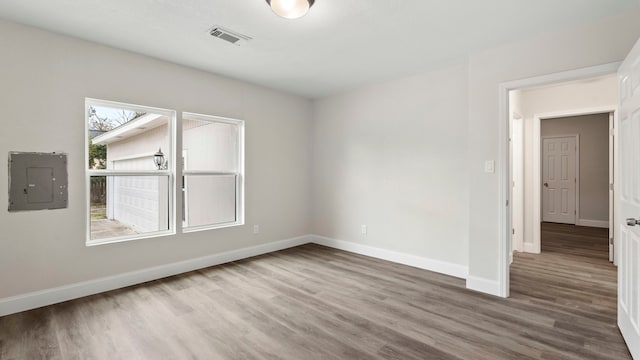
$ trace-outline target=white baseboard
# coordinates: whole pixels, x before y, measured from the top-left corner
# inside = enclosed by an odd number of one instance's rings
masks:
[[[312,235],[312,241],[317,244],[346,251],[389,261],[444,274],[459,278],[466,279],[468,274],[468,268],[465,266],[408,254],[401,253],[342,240],[338,240],[316,235]]]
[[[427,270],[432,271],[467,280],[467,288],[494,295],[499,296],[499,286],[497,282],[468,276],[468,267],[451,263],[350,242],[314,235],[307,235],[261,245],[226,252],[116,275],[97,279],[0,299],[0,316],[7,315],[117,289],[212,266],[239,260],[310,243],[314,243],[342,250]]]
[[[467,277],[466,285],[467,289],[485,293],[496,296],[501,296],[500,285],[498,281],[491,280],[472,276]]]
[[[532,243],[526,243],[525,241],[524,246],[524,252],[528,253],[532,253],[537,254],[541,252],[535,247],[536,246]]]
[[[251,247],[226,252],[140,270],[78,283],[63,286],[0,299],[0,316],[7,315],[57,303],[133,285],[208,267],[243,259],[306,244],[311,242],[311,237],[307,235]]]
[[[599,220],[579,219],[578,218],[576,225],[583,226],[592,227],[605,228],[609,228],[609,222],[607,221]]]

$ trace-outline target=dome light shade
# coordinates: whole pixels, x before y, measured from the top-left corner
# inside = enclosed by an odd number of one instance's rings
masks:
[[[284,18],[291,19],[296,19],[301,17],[305,15],[308,11],[310,7],[314,4],[315,0],[265,0],[269,5],[274,13]]]

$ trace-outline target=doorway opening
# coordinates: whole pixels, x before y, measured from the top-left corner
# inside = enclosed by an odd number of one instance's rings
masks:
[[[532,227],[523,239],[522,252],[541,253],[542,238],[539,223],[557,223],[607,229],[608,257],[611,262],[615,260],[614,247],[614,173],[617,157],[615,153],[615,120],[616,108],[614,104],[595,108],[572,109],[534,115],[532,119],[533,123],[533,149],[531,171],[530,200],[523,211],[514,207],[512,212],[520,216],[524,211],[524,216],[530,218],[528,222]],[[602,79],[598,91],[609,92],[610,101],[617,96],[615,85],[616,77]]]
[[[511,194],[512,251],[539,254],[543,250],[543,241],[558,240],[563,237],[562,246],[580,248],[584,246],[578,240],[583,235],[595,236],[593,243],[587,246],[605,249],[604,257],[614,261],[614,205],[615,127],[616,104],[618,100],[617,78],[614,74],[576,81],[512,90],[509,94],[511,115],[510,156],[512,187]],[[544,244],[557,251],[563,250],[551,244]],[[599,228],[600,232],[578,227]],[[566,254],[577,254],[577,251],[567,251]],[[597,233],[603,236],[598,241]],[[590,256],[594,252],[584,252]],[[565,224],[558,227],[552,224]]]
[[[509,297],[509,267],[513,259],[513,251],[528,252],[536,252],[532,238],[540,237],[540,226],[534,226],[533,206],[534,198],[539,200],[538,208],[536,212],[541,219],[542,188],[543,184],[541,171],[533,168],[533,155],[542,158],[542,135],[534,141],[533,131],[540,132],[540,122],[555,118],[610,113],[614,114],[617,110],[618,96],[615,76],[619,63],[603,65],[500,84],[501,103],[500,122],[501,139],[505,142],[500,143],[501,162],[507,165],[500,168],[501,226],[500,239],[501,252],[500,273],[500,296]],[[516,95],[524,91],[540,92],[546,88],[552,90],[550,95],[538,97],[537,103],[526,104]],[[600,82],[609,82],[615,91],[608,97],[594,90]],[[590,88],[592,92],[574,91],[576,87]],[[579,141],[575,133],[558,135],[573,135],[577,145]],[[573,219],[579,219],[577,206]],[[614,144],[607,144],[612,152],[615,148]],[[565,96],[558,96],[557,93],[565,91]],[[569,198],[565,198],[565,205],[571,202]],[[614,209],[607,202],[604,207]],[[579,189],[579,183],[574,186]]]

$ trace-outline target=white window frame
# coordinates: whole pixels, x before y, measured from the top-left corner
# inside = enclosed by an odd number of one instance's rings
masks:
[[[175,154],[176,142],[176,111],[165,109],[125,103],[89,98],[85,98],[85,159],[84,163],[85,171],[85,204],[86,226],[86,246],[92,246],[144,239],[162,236],[172,235],[176,234],[176,222],[175,213],[176,193],[175,188],[176,158]],[[169,166],[167,170],[132,171],[104,170],[93,170],[88,168],[89,158],[89,123],[88,114],[90,106],[118,108],[123,108],[133,111],[151,113],[163,115],[169,117],[168,129],[169,149],[163,149]],[[167,176],[168,180],[168,228],[167,230],[101,239],[91,239],[91,224],[90,179],[95,176]]]
[[[194,226],[182,227],[182,233],[188,233],[244,225],[244,172],[245,152],[244,135],[245,129],[244,120],[235,119],[210,115],[200,114],[187,112],[183,112],[181,119],[196,120],[214,123],[221,123],[234,125],[238,127],[238,172],[200,171],[184,171],[180,168],[178,175],[186,180],[186,176],[209,175],[236,175],[236,221],[232,222],[213,224]],[[184,145],[183,138],[180,143]],[[181,134],[183,134],[183,129],[181,129]]]

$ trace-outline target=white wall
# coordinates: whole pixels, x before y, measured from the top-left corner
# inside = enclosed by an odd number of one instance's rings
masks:
[[[607,106],[618,105],[618,93],[617,76],[612,75],[587,81],[573,82],[516,91],[519,95],[521,108],[525,123],[525,155],[524,159],[525,179],[525,236],[524,240],[526,244],[533,244],[533,197],[534,187],[538,183],[533,177],[533,154],[534,132],[533,128],[534,116],[562,111],[569,111]]]
[[[69,153],[69,207],[63,210],[9,213],[5,210],[0,211],[0,298],[189,259],[302,235],[309,233],[310,172],[309,157],[311,103],[306,99],[103,46],[11,23],[0,21],[0,79],[0,107],[3,119],[0,139],[0,169],[7,169],[7,153],[11,151],[64,152]],[[246,121],[246,226],[237,227],[90,247],[85,247],[85,182],[84,105],[85,97],[109,100],[241,119]],[[0,178],[0,189],[8,189],[6,171]],[[7,191],[0,191],[0,204],[8,204]],[[260,235],[252,235],[252,224],[260,224]]]
[[[640,13],[633,12],[582,26],[544,35],[476,53],[468,57],[468,66],[453,65],[440,70],[368,87],[316,101],[314,121],[313,229],[320,235],[467,266],[475,289],[499,293],[500,226],[499,173],[504,163],[499,158],[498,87],[504,82],[613,62],[622,60],[640,35]],[[485,160],[496,160],[496,173],[484,173]],[[369,224],[369,233],[365,236],[360,233],[360,224]],[[466,200],[457,197],[461,190],[469,195]],[[449,143],[461,144],[459,148],[444,148]],[[459,239],[469,239],[466,247]],[[468,253],[468,261],[459,257]],[[466,178],[466,185],[458,181]]]
[[[440,70],[384,83],[329,97],[316,102],[314,120],[313,227],[315,234],[463,266],[467,266],[468,222],[468,189],[466,117],[467,64],[462,62]],[[368,233],[363,235],[360,228],[365,223],[368,227]]]
[[[309,125],[313,106],[305,99],[110,48],[0,21],[0,33],[12,35],[0,37],[2,86],[0,90],[0,109],[4,110],[3,130],[0,136],[0,154],[13,150],[69,152],[70,202],[67,210],[15,213],[0,212],[0,298],[46,288],[105,276],[308,233],[310,229],[321,235],[422,256],[469,267],[469,275],[484,282],[489,292],[499,277],[500,237],[499,171],[506,164],[499,158],[498,87],[503,82],[622,60],[640,35],[640,12],[631,13],[483,51],[442,69],[365,88],[316,101],[313,128]],[[246,120],[247,224],[261,223],[261,235],[253,236],[248,226],[87,248],[84,244],[84,97],[119,101]],[[490,174],[483,171],[485,160],[497,160],[497,173]],[[369,224],[369,235],[360,234],[361,224]],[[0,203],[7,203],[7,192],[0,191]],[[7,177],[0,177],[0,188],[7,188]],[[311,160],[308,149],[312,139],[315,146]],[[6,157],[0,156],[0,168],[6,168]],[[310,226],[309,210],[315,222]]]
[[[499,85],[504,82],[619,61],[623,59],[640,35],[640,12],[630,12],[626,14],[609,18],[582,26],[552,33],[480,52],[469,57],[468,117],[470,198],[469,255],[469,275],[480,280],[488,286],[498,288],[500,252],[500,209],[505,205],[499,202],[499,172],[492,174],[483,173],[484,160],[499,159],[498,170],[506,164],[498,158],[500,141],[499,136]]]

